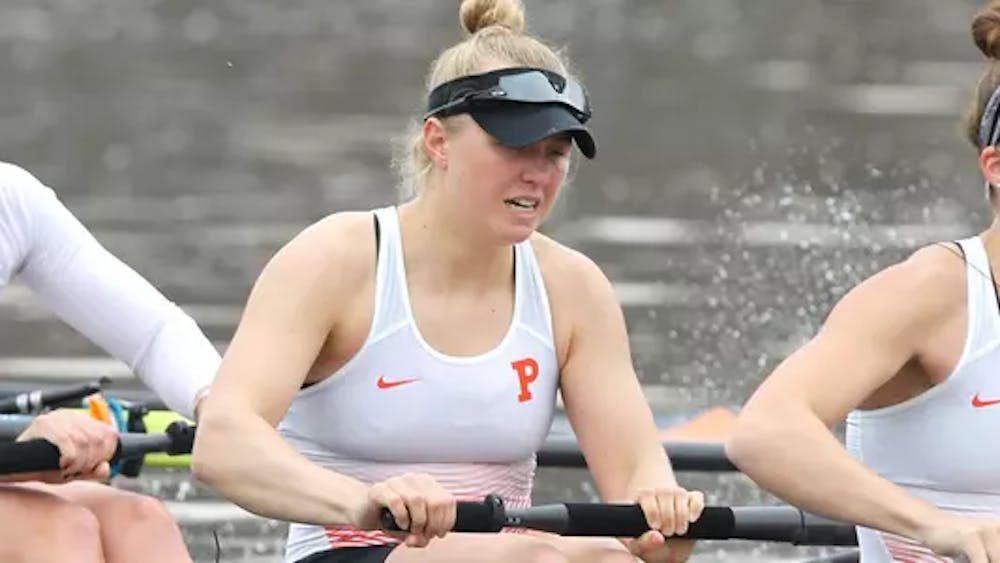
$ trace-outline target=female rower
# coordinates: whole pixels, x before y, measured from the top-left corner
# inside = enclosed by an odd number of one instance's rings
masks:
[[[956,242],[931,245],[860,283],[835,306],[817,335],[783,362],[747,402],[727,449],[734,463],[756,482],[791,503],[808,510],[859,524],[858,533],[863,563],[894,561],[944,561],[943,556],[966,555],[972,563],[1000,562],[1000,449],[995,447],[1000,424],[1000,302],[995,265],[1000,263],[1000,152],[996,147],[1000,133],[1000,2],[994,1],[974,18],[971,29],[976,44],[990,60],[978,84],[976,98],[968,118],[968,138],[977,151],[994,213],[993,225],[977,235]],[[829,430],[847,418],[846,451]]]
[[[110,254],[60,202],[53,191],[22,168],[0,162],[0,286],[17,277],[59,317],[110,354],[127,364],[172,410],[192,418],[205,395],[220,361],[217,351],[190,318],[129,267]],[[0,561],[148,562],[178,563],[191,561],[177,525],[158,500],[87,480],[105,480],[109,474],[108,461],[116,448],[117,434],[111,426],[71,411],[56,411],[38,416],[18,439],[47,439],[60,448],[62,470],[40,474],[3,476],[0,488]]]
[[[537,232],[566,180],[574,141],[587,158],[596,155],[594,140],[584,124],[591,115],[586,96],[553,49],[523,32],[525,14],[517,0],[464,0],[459,13],[469,37],[443,52],[430,69],[426,112],[406,153],[404,181],[416,195],[401,206],[331,215],[303,231],[275,255],[258,278],[203,413],[194,453],[193,472],[228,498],[256,513],[292,522],[285,556],[288,562],[596,562],[635,561],[626,546],[614,539],[563,538],[538,534],[451,534],[456,500],[498,493],[512,506],[529,505],[537,451],[548,433],[559,389],[601,496],[609,502],[640,502],[653,531],[628,546],[650,561],[685,561],[691,544],[665,545],[665,538],[682,531],[701,514],[703,496],[678,487],[632,365],[623,316],[609,281],[592,261]],[[404,543],[377,530],[380,508],[389,507],[398,523],[411,531]]]

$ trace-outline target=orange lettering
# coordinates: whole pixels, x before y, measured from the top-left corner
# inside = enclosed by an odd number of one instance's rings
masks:
[[[530,384],[534,382],[537,378],[539,373],[539,367],[537,361],[530,357],[524,359],[515,361],[511,363],[512,368],[517,372],[520,386],[520,393],[518,397],[519,402],[526,402],[532,400],[533,396],[529,388]]]

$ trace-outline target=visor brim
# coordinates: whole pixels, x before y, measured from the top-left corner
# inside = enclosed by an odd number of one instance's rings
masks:
[[[504,145],[516,148],[524,147],[554,135],[567,134],[571,136],[583,155],[592,160],[596,155],[596,143],[589,129],[580,122],[569,109],[559,104],[542,104],[507,102],[468,110],[470,115],[480,127]]]

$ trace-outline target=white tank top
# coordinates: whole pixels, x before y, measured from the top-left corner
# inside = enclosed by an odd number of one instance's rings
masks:
[[[978,237],[958,241],[966,260],[968,323],[965,345],[958,364],[946,380],[916,397],[886,408],[852,412],[847,419],[846,441],[848,449],[856,458],[885,478],[918,497],[947,511],[965,515],[1000,516],[1000,449],[996,445],[1000,422],[1000,303],[985,248]],[[894,561],[921,562],[952,561],[935,555],[926,548],[909,539],[864,528],[857,528],[863,563],[880,563]]]
[[[104,350],[124,363],[173,410],[192,418],[196,394],[211,384],[220,361],[219,353],[191,318],[130,267],[106,250],[59,200],[54,192],[25,170],[12,164],[0,162],[0,288],[14,279],[28,287],[41,302],[61,319]]]
[[[317,464],[369,484],[410,471],[430,474],[456,497],[477,499],[494,492],[512,506],[529,506],[536,462],[535,455],[549,432],[555,408],[558,372],[549,304],[539,267],[529,240],[514,246],[515,299],[512,321],[505,336],[495,348],[478,356],[452,357],[435,350],[422,337],[414,321],[408,294],[400,230],[395,207],[375,210],[380,231],[377,263],[374,313],[370,331],[359,352],[333,375],[298,393],[278,430],[300,453]],[[365,532],[343,526],[319,526],[291,523],[286,549],[286,561],[294,562],[316,552],[334,548],[397,543],[393,537],[377,532]]]

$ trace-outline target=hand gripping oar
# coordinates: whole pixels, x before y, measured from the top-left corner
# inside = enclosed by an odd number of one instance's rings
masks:
[[[497,532],[506,527],[534,529],[569,536],[637,537],[650,530],[639,504],[561,503],[525,508],[506,508],[499,496],[490,495],[482,502],[458,502],[454,532]],[[674,538],[713,540],[737,539],[786,543],[799,545],[856,546],[857,542],[854,526],[805,513],[791,506],[737,506],[733,507],[706,507],[698,521],[689,524],[688,533]],[[401,531],[390,511],[384,508],[380,517],[383,529],[390,531]]]
[[[162,452],[172,455],[178,455],[190,453],[192,449],[195,435],[195,427],[181,421],[175,421],[169,425],[163,434],[137,434],[125,433],[120,435],[116,450],[109,462],[113,463],[155,452]],[[0,474],[9,474],[57,470],[60,466],[60,450],[48,440],[37,439],[20,442],[0,444]]]

